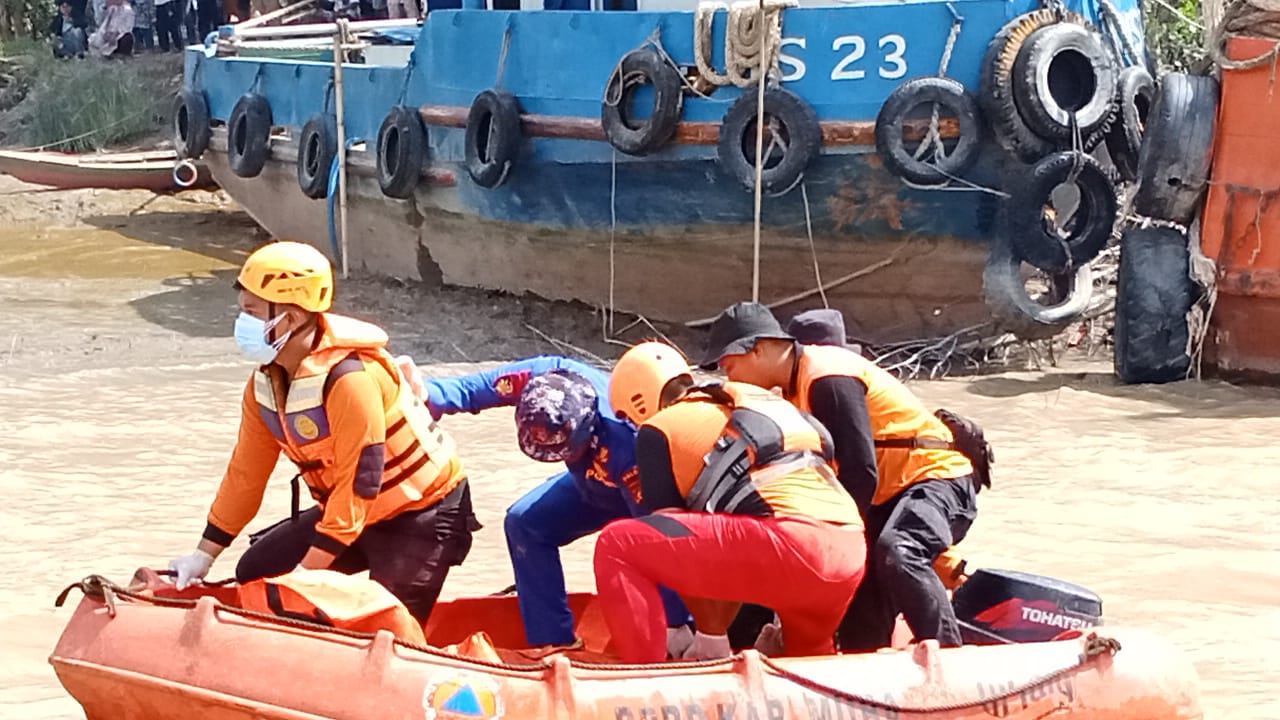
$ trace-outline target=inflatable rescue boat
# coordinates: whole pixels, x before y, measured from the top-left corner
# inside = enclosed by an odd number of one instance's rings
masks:
[[[94,575],[72,586],[84,593],[50,659],[63,685],[81,703],[89,720],[303,718],[466,720],[568,718],[582,720],[858,720],[866,718],[1046,718],[1171,720],[1201,718],[1196,673],[1171,645],[1150,634],[1130,629],[1094,627],[1088,616],[1090,598],[1065,595],[1056,588],[1026,582],[1022,574],[980,570],[955,598],[968,632],[993,644],[939,650],[931,643],[870,653],[807,658],[773,658],[748,648],[727,659],[628,666],[609,662],[609,637],[594,595],[571,595],[583,649],[547,654],[526,647],[514,596],[463,598],[439,603],[419,640],[402,638],[385,629],[370,633],[330,627],[288,612],[273,614],[239,606],[235,586],[198,586],[180,592],[152,571],[142,569],[127,588]],[[992,590],[1031,590],[999,599],[973,614],[973,599]],[[1007,633],[1036,630],[1058,639],[1023,643]]]

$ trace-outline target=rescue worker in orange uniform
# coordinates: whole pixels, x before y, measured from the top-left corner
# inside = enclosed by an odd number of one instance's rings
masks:
[[[239,437],[196,550],[171,562],[179,588],[205,577],[213,563],[258,512],[267,483],[281,453],[295,463],[317,506],[298,513],[298,477],[294,481],[294,515],[253,536],[235,571],[238,582],[284,574],[298,567],[356,572],[364,570],[399,598],[419,622],[428,618],[451,566],[460,564],[470,549],[472,532],[480,527],[473,516],[468,484],[451,438],[436,426],[425,405],[415,396],[386,348],[387,334],[373,325],[329,312],[335,287],[329,260],[310,244],[275,241],[250,254],[238,275],[240,313],[235,324],[235,338],[243,354],[258,366],[244,391]]]
[[[630,349],[619,359],[610,379],[610,402],[617,413],[639,426],[636,447],[642,504],[655,514],[610,523],[597,540],[594,562],[598,594],[614,642],[624,662],[660,662],[666,657],[666,626],[659,586],[667,586],[684,597],[702,600],[757,603],[775,609],[782,620],[786,653],[794,656],[832,653],[834,632],[863,575],[865,552],[863,529],[856,505],[840,486],[827,460],[829,444],[821,427],[790,404],[760,388],[735,383],[696,387],[684,356],[667,344],[647,341]]]
[[[820,308],[803,312],[795,316],[787,323],[786,332],[802,345],[827,345],[845,348],[862,356],[862,345],[858,343],[848,344],[843,314],[838,309]],[[934,568],[947,590],[954,590],[968,578],[967,564],[957,547],[952,546],[939,555],[934,564]],[[865,592],[872,586],[864,580],[861,591]]]
[[[857,502],[868,525],[868,576],[839,630],[841,648],[850,651],[888,646],[896,614],[901,611],[917,640],[936,639],[942,646],[958,646],[963,640],[944,586],[933,566],[937,557],[964,537],[976,515],[977,485],[971,460],[953,448],[952,432],[896,378],[858,354],[842,347],[800,344],[782,328],[768,308],[756,303],[738,303],[725,310],[711,326],[703,368],[721,367],[730,380],[783,390],[783,395],[803,411],[812,413],[833,435],[840,481]]]

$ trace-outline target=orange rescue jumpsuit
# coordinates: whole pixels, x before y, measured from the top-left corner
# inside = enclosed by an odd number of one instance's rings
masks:
[[[227,547],[258,512],[269,477],[281,452],[295,463],[318,507],[298,514],[294,516],[251,538],[251,545],[236,568],[240,582],[291,571],[312,545],[335,555],[334,569],[349,571],[365,569],[398,596],[420,620],[429,614],[450,567],[460,563],[468,552],[475,523],[465,476],[451,438],[437,426],[424,405],[408,387],[386,347],[387,336],[381,329],[358,320],[323,312],[315,346],[290,378],[274,363],[259,368],[244,391],[239,439],[210,512],[204,538]]]

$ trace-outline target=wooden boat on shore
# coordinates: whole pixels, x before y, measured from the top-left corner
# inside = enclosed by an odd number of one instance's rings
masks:
[[[940,649],[926,645],[866,654],[774,659],[749,649],[725,660],[636,665],[608,664],[608,636],[593,595],[575,594],[570,600],[586,650],[540,656],[526,648],[514,596],[466,598],[440,603],[424,629],[427,645],[397,639],[387,630],[361,634],[242,609],[234,605],[235,587],[198,586],[179,592],[144,569],[126,589],[94,576],[73,586],[85,592],[50,659],[63,685],[83,706],[88,720],[147,718],[408,718],[484,720],[530,718],[706,720],[757,719],[1054,717],[1157,720],[1201,718],[1195,670],[1169,644],[1147,633],[1113,628],[1069,630],[1056,641]]]
[[[202,162],[180,161],[173,151],[85,154],[0,150],[0,173],[7,174],[25,182],[63,189],[97,188],[112,189],[146,189],[158,192],[172,192],[195,187],[212,187],[214,183],[211,173]]]

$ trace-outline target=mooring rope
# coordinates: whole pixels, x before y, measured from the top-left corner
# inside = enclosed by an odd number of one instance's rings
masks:
[[[813,233],[809,198],[807,192],[807,188],[804,182],[800,182],[800,186],[805,213],[806,228],[817,290],[825,309],[830,307],[822,281],[820,267]]]
[[[609,258],[609,280],[607,318],[607,332],[606,337],[613,335],[614,331],[616,272],[615,253],[617,218],[616,209],[617,183],[617,151],[614,147],[611,154],[610,231]]]
[[[761,67],[778,70],[781,45],[781,15],[783,10],[797,5],[796,0],[739,0],[731,6],[719,0],[711,0],[699,3],[696,10],[694,41],[696,66],[702,79],[713,86],[734,85],[745,88],[755,85]],[[725,42],[725,73],[719,73],[714,66],[711,47],[715,14],[722,11],[728,13]],[[761,54],[766,55],[762,62]]]
[[[1232,0],[1224,8],[1221,20],[1211,31],[1209,48],[1215,62],[1220,67],[1230,70],[1247,70],[1270,63],[1275,75],[1275,65],[1280,55],[1280,3],[1275,0]],[[1227,40],[1238,36],[1258,37],[1279,41],[1271,49],[1255,57],[1243,60],[1231,60],[1226,53]]]

